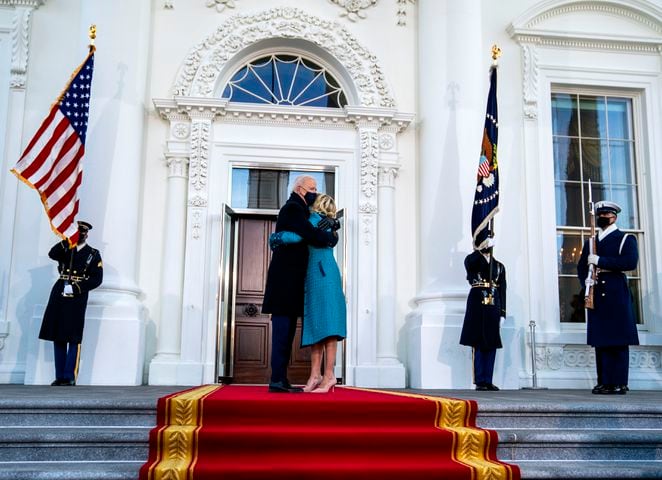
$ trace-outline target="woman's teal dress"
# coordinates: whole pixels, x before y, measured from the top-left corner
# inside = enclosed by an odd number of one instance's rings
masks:
[[[309,258],[305,283],[304,315],[301,346],[306,347],[330,338],[341,340],[346,337],[346,306],[339,269],[333,254],[333,249],[328,247],[320,248],[309,246]],[[273,249],[284,243],[296,243],[303,240],[300,236],[292,232],[283,231],[273,234],[270,238],[270,244]],[[322,218],[320,214],[312,212],[309,219],[312,225],[316,226]]]

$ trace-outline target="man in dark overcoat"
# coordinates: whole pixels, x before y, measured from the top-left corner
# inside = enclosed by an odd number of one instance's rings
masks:
[[[493,374],[497,349],[502,347],[500,335],[500,328],[501,318],[506,316],[506,271],[504,265],[493,257],[493,248],[490,246],[479,251],[477,249],[466,257],[464,263],[467,274],[467,279],[471,287],[468,297],[463,326],[459,344],[473,347],[474,382],[478,391],[499,390],[497,386],[493,384]]]
[[[329,226],[323,225],[324,229],[313,227],[308,219],[310,215],[309,208],[314,202],[317,195],[317,187],[315,179],[309,176],[300,176],[295,181],[291,195],[285,205],[280,209],[276,224],[276,232],[287,231],[296,233],[303,238],[303,242],[283,245],[274,250],[267,275],[262,312],[272,314],[272,339],[270,392],[301,392],[302,388],[292,387],[287,378],[287,367],[289,363],[296,329],[297,318],[303,316],[304,300],[304,285],[309,255],[308,244],[319,247],[334,247],[338,240],[337,233],[324,231]]]
[[[78,221],[79,238],[77,245],[70,249],[67,239],[58,243],[50,249],[49,255],[51,259],[58,262],[59,277],[52,289],[39,334],[39,339],[52,341],[54,345],[55,379],[51,385],[56,386],[70,386],[75,385],[87,303],[89,291],[102,284],[103,274],[102,260],[99,251],[86,244],[88,232],[93,227],[89,223]]]
[[[585,287],[590,263],[597,268],[597,280],[593,285],[594,309],[587,309],[587,344],[595,348],[597,384],[591,393],[598,394],[624,394],[628,391],[629,345],[638,345],[639,343],[632,298],[625,272],[636,269],[638,261],[638,248],[635,236],[620,231],[615,223],[621,210],[620,206],[610,201],[602,201],[595,204],[596,223],[599,229],[596,239],[596,251],[590,255],[588,239],[584,244],[577,268],[580,282]]]

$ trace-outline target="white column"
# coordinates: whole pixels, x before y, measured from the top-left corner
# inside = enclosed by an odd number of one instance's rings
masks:
[[[80,217],[95,225],[90,234],[90,243],[101,251],[104,263],[104,283],[90,295],[83,342],[79,382],[85,384],[139,385],[143,379],[145,340],[145,310],[139,298],[141,292],[137,285],[138,243],[145,126],[147,71],[149,64],[151,2],[136,2],[132,0],[118,0],[111,2],[81,2],[80,30],[83,39],[90,24],[97,24],[97,50],[90,105],[90,125],[88,129]]]
[[[481,35],[481,0],[447,2],[420,0],[418,8],[419,42],[419,143],[420,147],[419,194],[419,277],[418,294],[412,301],[417,307],[407,317],[409,383],[413,388],[465,388],[471,385],[470,350],[458,344],[468,291],[463,264],[464,257],[471,251],[470,220],[475,171],[479,153],[485,105],[489,52],[484,50]]]
[[[397,254],[395,240],[395,181],[398,171],[398,165],[390,165],[384,162],[379,166],[379,176],[378,197],[379,201],[378,220],[378,278],[377,283],[378,301],[377,360],[380,370],[380,386],[397,388],[405,386],[405,368],[398,358],[396,350],[396,258]],[[394,145],[394,135],[387,133],[383,133],[381,139],[391,139],[387,142],[380,141],[380,145],[389,146]]]
[[[166,164],[168,168],[167,203],[166,207],[167,219],[165,228],[160,297],[160,319],[158,328],[156,356],[151,361],[149,371],[149,385],[171,385],[176,383],[176,370],[180,357],[182,303],[184,272],[184,259],[186,236],[186,216],[188,169],[189,158],[169,151],[166,155]]]

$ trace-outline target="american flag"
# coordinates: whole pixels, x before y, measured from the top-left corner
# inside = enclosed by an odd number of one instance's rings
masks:
[[[53,231],[62,238],[67,238],[71,247],[78,242],[78,232],[76,217],[79,207],[78,191],[82,180],[82,160],[84,156],[94,58],[94,48],[90,52],[82,64],[74,71],[69,82],[51,108],[49,113],[30,142],[12,171],[16,176],[39,193]]]
[[[473,245],[475,249],[480,250],[486,246],[488,236],[490,236],[490,222],[498,211],[499,195],[499,177],[497,157],[498,123],[497,98],[497,67],[493,66],[490,72],[490,87],[488,97],[482,142],[478,168],[471,223],[472,227]]]

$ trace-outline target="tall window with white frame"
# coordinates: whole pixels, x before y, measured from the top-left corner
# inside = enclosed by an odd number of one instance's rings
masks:
[[[620,229],[636,235],[641,250],[644,233],[641,227],[639,205],[640,192],[637,177],[637,163],[635,135],[633,124],[633,97],[612,95],[590,94],[569,90],[552,92],[551,97],[557,243],[558,278],[560,311],[560,322],[565,323],[581,323],[585,321],[583,299],[580,283],[577,278],[576,267],[584,242],[590,234],[590,218],[588,210],[588,182],[591,181],[593,201],[608,200],[617,202],[622,208],[617,223]],[[637,323],[641,324],[641,277],[639,269],[628,273],[629,285],[634,301]]]

